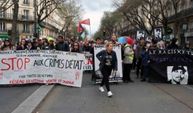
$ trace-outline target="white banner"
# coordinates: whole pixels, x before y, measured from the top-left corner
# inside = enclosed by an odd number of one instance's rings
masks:
[[[64,85],[77,87],[81,87],[82,81],[83,72],[83,68],[85,60],[85,58],[84,54],[75,53],[71,53],[56,51],[40,51],[34,50],[36,51],[12,51],[0,52],[0,84],[20,84],[39,83],[43,83],[47,84],[54,83],[58,83]]]
[[[118,69],[116,75],[115,73],[115,76],[113,72],[111,76],[113,76],[110,80],[110,82],[121,82],[122,80],[123,74],[122,65],[121,50],[121,46],[114,46],[113,50],[116,52],[118,63]],[[94,58],[95,62],[95,73],[97,74],[101,74],[99,70],[99,66],[100,62],[97,58],[96,55],[101,51],[106,49],[105,46],[95,46],[94,51],[95,55],[94,53],[95,57],[94,56],[95,60]],[[99,82],[102,80],[98,80],[95,82]]]

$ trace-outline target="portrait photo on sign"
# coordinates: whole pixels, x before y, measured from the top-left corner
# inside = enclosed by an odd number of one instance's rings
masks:
[[[162,29],[160,28],[155,28],[154,30],[154,34],[156,39],[161,39],[162,37]]]
[[[145,32],[141,30],[139,31],[137,31],[137,39],[144,38],[145,36]]]
[[[173,84],[181,84],[185,85],[188,84],[188,67],[186,66],[168,66],[167,69],[167,75],[168,81],[172,83]]]

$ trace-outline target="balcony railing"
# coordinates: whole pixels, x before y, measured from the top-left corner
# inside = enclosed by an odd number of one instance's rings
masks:
[[[28,16],[19,14],[18,16],[18,20],[21,21],[34,21],[34,17],[32,16]],[[0,15],[0,19],[12,20],[13,18],[13,14],[7,13],[3,14]]]
[[[0,32],[7,32],[9,30],[5,29],[0,29]]]

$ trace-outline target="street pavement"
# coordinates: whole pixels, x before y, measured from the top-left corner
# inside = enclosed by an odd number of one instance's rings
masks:
[[[10,113],[16,108],[17,108],[20,103],[21,103],[28,97],[36,90],[41,86],[39,85],[22,85],[20,86],[1,86],[0,89],[0,113]]]
[[[141,82],[136,78],[134,83],[127,83],[129,84],[124,83],[114,84],[110,86],[114,95],[112,98],[108,98],[106,92],[102,93],[98,91],[98,85],[94,85],[91,81],[91,74],[84,74],[83,83],[82,88],[75,88],[57,85],[52,91],[34,112],[35,113],[193,113],[193,87],[191,86],[172,85],[168,84],[154,84]]]

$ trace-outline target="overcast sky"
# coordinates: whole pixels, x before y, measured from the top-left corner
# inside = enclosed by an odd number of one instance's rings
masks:
[[[83,20],[84,19],[90,18],[91,22],[91,29],[93,35],[98,29],[100,25],[101,18],[102,18],[104,10],[105,11],[113,11],[114,9],[113,5],[112,4],[112,0],[79,0],[82,2],[80,2],[84,10],[83,16]],[[88,28],[89,30],[89,27]]]

